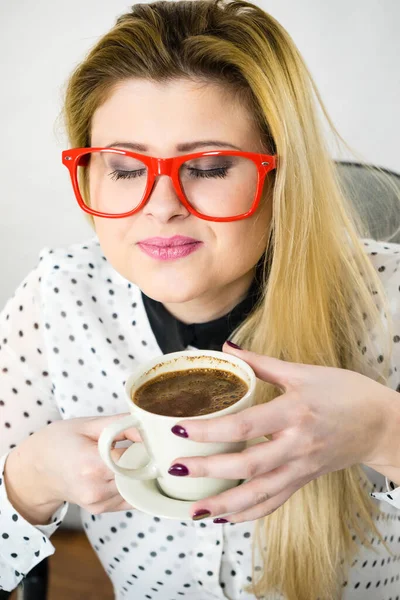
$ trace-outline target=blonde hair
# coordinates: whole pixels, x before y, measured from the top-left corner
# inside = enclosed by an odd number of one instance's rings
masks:
[[[393,337],[386,331],[382,311],[391,332],[392,325],[385,293],[375,269],[364,250],[360,237],[372,237],[367,226],[344,191],[334,162],[329,155],[317,116],[317,101],[334,134],[344,143],[331,122],[307,67],[288,33],[275,19],[254,4],[241,0],[187,0],[137,4],[117,19],[115,26],[99,40],[68,79],[63,112],[71,147],[90,146],[91,122],[94,112],[112,93],[118,83],[128,78],[141,78],[161,82],[180,78],[214,83],[235,94],[254,115],[267,152],[277,152],[278,168],[271,181],[273,212],[265,256],[263,293],[253,312],[234,333],[233,340],[244,348],[287,361],[335,367],[357,371],[385,384],[388,378]],[[373,521],[380,512],[365,490],[370,484],[360,465],[320,476],[301,488],[273,513],[257,521],[253,543],[253,579],[247,590],[258,597],[272,593],[282,593],[289,600],[329,599],[340,598],[340,577],[344,577],[358,550],[355,538],[376,552],[365,535],[371,531],[393,555]],[[257,403],[268,402],[283,392],[271,384],[258,382]],[[374,340],[380,343],[380,360],[374,364],[366,358],[367,346],[375,353]],[[261,572],[255,569],[257,551],[263,565]],[[368,327],[377,327],[378,332],[373,335]]]

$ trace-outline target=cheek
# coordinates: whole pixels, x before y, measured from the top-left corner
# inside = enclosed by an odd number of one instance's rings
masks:
[[[216,238],[219,242],[220,248],[229,261],[233,259],[241,264],[247,263],[251,263],[255,264],[265,250],[271,218],[271,207],[270,203],[265,203],[252,217],[239,221],[226,224],[224,228],[216,232]]]
[[[107,219],[96,217],[94,217],[95,230],[101,246],[106,258],[112,257],[114,258],[122,257],[125,253],[127,248],[129,227],[128,223],[129,219]]]
[[[246,232],[245,237],[252,242],[253,246],[257,248],[257,252],[265,250],[272,219],[272,200],[264,200],[262,204],[259,207],[254,216],[249,219],[248,228]]]

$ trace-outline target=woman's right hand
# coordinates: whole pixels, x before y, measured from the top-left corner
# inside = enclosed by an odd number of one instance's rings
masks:
[[[85,417],[56,421],[39,430],[27,438],[11,451],[6,460],[5,479],[9,500],[20,514],[33,524],[44,524],[64,501],[76,504],[93,514],[133,509],[120,495],[115,485],[115,474],[105,464],[98,453],[98,440],[104,428],[111,423],[119,420],[130,413],[101,417]],[[116,437],[115,441],[130,440],[136,442],[142,442],[139,432],[133,427]],[[116,463],[127,448],[114,448],[111,453]]]

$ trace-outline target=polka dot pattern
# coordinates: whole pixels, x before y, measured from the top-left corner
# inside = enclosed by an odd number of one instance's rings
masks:
[[[65,517],[69,504],[64,504],[53,514],[49,525],[33,526],[23,519],[8,501],[3,474],[5,460],[10,450],[32,433],[57,419],[126,413],[123,385],[132,368],[162,353],[148,320],[139,289],[116,272],[102,254],[98,241],[95,236],[84,244],[75,244],[65,249],[45,249],[41,252],[39,264],[23,281],[0,315],[0,589],[11,591],[36,564],[56,550],[49,539]],[[252,581],[251,552],[254,523],[218,524],[207,521],[178,521],[151,516],[132,508],[132,510],[94,515],[80,509],[84,531],[113,583],[116,600],[142,598],[172,600],[182,597],[198,600],[208,598],[255,599],[242,589]],[[378,554],[361,546],[359,555],[351,567],[348,580],[342,582],[343,600],[400,600],[400,487],[364,465],[370,484],[365,493],[374,493],[384,513],[377,524],[395,556],[391,557],[377,540],[370,540]],[[364,246],[388,293],[395,322],[394,351],[389,387],[400,390],[400,245],[364,239]],[[381,361],[382,351],[360,342],[360,350],[373,364]],[[256,572],[261,570],[261,564],[256,561]]]

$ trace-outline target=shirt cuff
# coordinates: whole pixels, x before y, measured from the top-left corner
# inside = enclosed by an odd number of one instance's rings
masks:
[[[68,511],[69,503],[65,502],[52,514],[50,523],[45,525],[33,525],[17,512],[8,499],[4,478],[4,467],[9,451],[0,458],[0,589],[11,591],[17,587],[26,574],[45,558],[55,553],[55,548],[49,540],[50,536],[58,529]]]
[[[396,488],[396,484],[390,480],[386,476],[385,479],[387,492],[375,493],[377,492],[371,493],[370,492],[370,496],[375,498],[379,500],[383,500],[387,502],[396,508],[400,509],[400,486]]]

